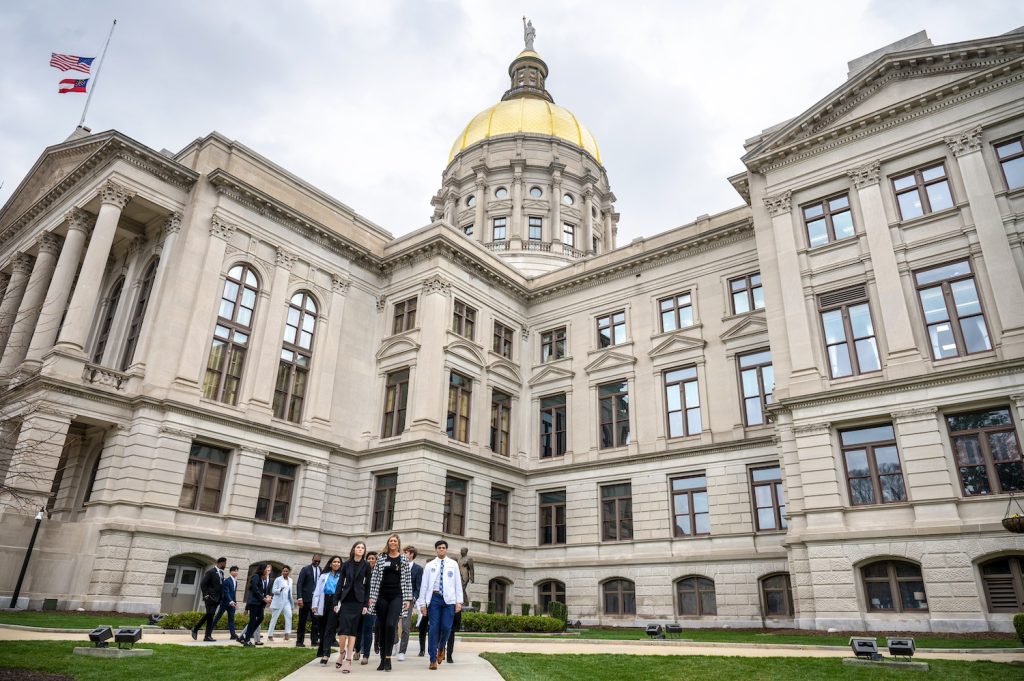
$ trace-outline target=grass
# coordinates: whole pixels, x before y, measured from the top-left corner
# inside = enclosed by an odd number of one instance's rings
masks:
[[[147,623],[148,617],[130,614],[58,611],[18,611],[16,612],[0,612],[0,624],[14,624],[18,625],[45,628],[61,628],[92,629],[100,625],[112,625],[139,626]]]
[[[505,654],[483,653],[483,657],[493,665],[506,681],[603,681],[649,681],[653,679],[714,679],[720,681],[803,681],[810,679],[827,679],[831,681],[884,681],[890,679],[912,681],[917,678],[914,672],[904,670],[864,669],[843,666],[840,658],[759,658],[680,656],[583,655],[546,655],[517,653]],[[1020,667],[990,662],[929,661],[930,671],[923,677],[930,681],[990,681],[994,678],[1020,678]]]
[[[127,659],[104,659],[72,655],[73,648],[83,643],[70,641],[0,641],[0,669],[20,669],[64,675],[80,681],[137,681],[141,679],[159,679],[163,681],[194,681],[198,679],[220,679],[234,681],[277,681],[312,660],[309,650],[289,648],[244,649],[240,647],[205,647],[170,645],[141,645],[136,647],[153,648],[153,656]]]

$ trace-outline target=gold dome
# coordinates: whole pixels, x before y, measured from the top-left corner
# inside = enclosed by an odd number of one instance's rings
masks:
[[[601,163],[599,148],[593,136],[570,111],[543,99],[523,97],[502,101],[476,115],[453,143],[448,163],[460,152],[481,141],[507,135],[525,133],[555,137],[581,148]]]

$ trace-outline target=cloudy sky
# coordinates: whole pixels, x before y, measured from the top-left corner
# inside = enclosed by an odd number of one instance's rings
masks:
[[[741,170],[742,140],[803,110],[846,80],[847,61],[924,28],[936,44],[994,35],[1024,25],[1024,4],[1017,0],[788,1],[636,2],[593,0],[522,0],[518,3],[467,0],[343,2],[339,0],[177,0],[173,2],[0,0],[0,204],[5,203],[44,147],[64,140],[78,122],[86,95],[56,93],[58,80],[70,76],[48,66],[50,51],[98,57],[113,18],[119,20],[86,122],[95,132],[114,128],[153,148],[176,150],[213,129],[246,145],[348,205],[397,236],[426,225],[452,141],[474,114],[496,102],[508,86],[507,65],[522,47],[522,14],[531,17],[537,30],[536,47],[551,68],[548,85],[557,103],[572,110],[597,138],[621,212],[619,245],[737,205],[740,200],[724,178]]]

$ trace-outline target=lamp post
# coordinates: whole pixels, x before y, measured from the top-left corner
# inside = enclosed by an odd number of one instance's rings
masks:
[[[41,508],[36,514],[34,527],[26,552],[11,601],[9,608],[16,608],[18,600],[31,555],[43,517],[45,509]]]

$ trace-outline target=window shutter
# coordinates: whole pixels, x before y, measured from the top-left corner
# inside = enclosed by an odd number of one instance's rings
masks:
[[[865,300],[867,298],[866,283],[860,285],[836,291],[820,294],[818,298],[819,302],[819,307],[823,309],[835,307],[857,301]]]
[[[984,585],[991,612],[1018,612],[1018,600],[1011,575],[1003,576],[984,576]]]

